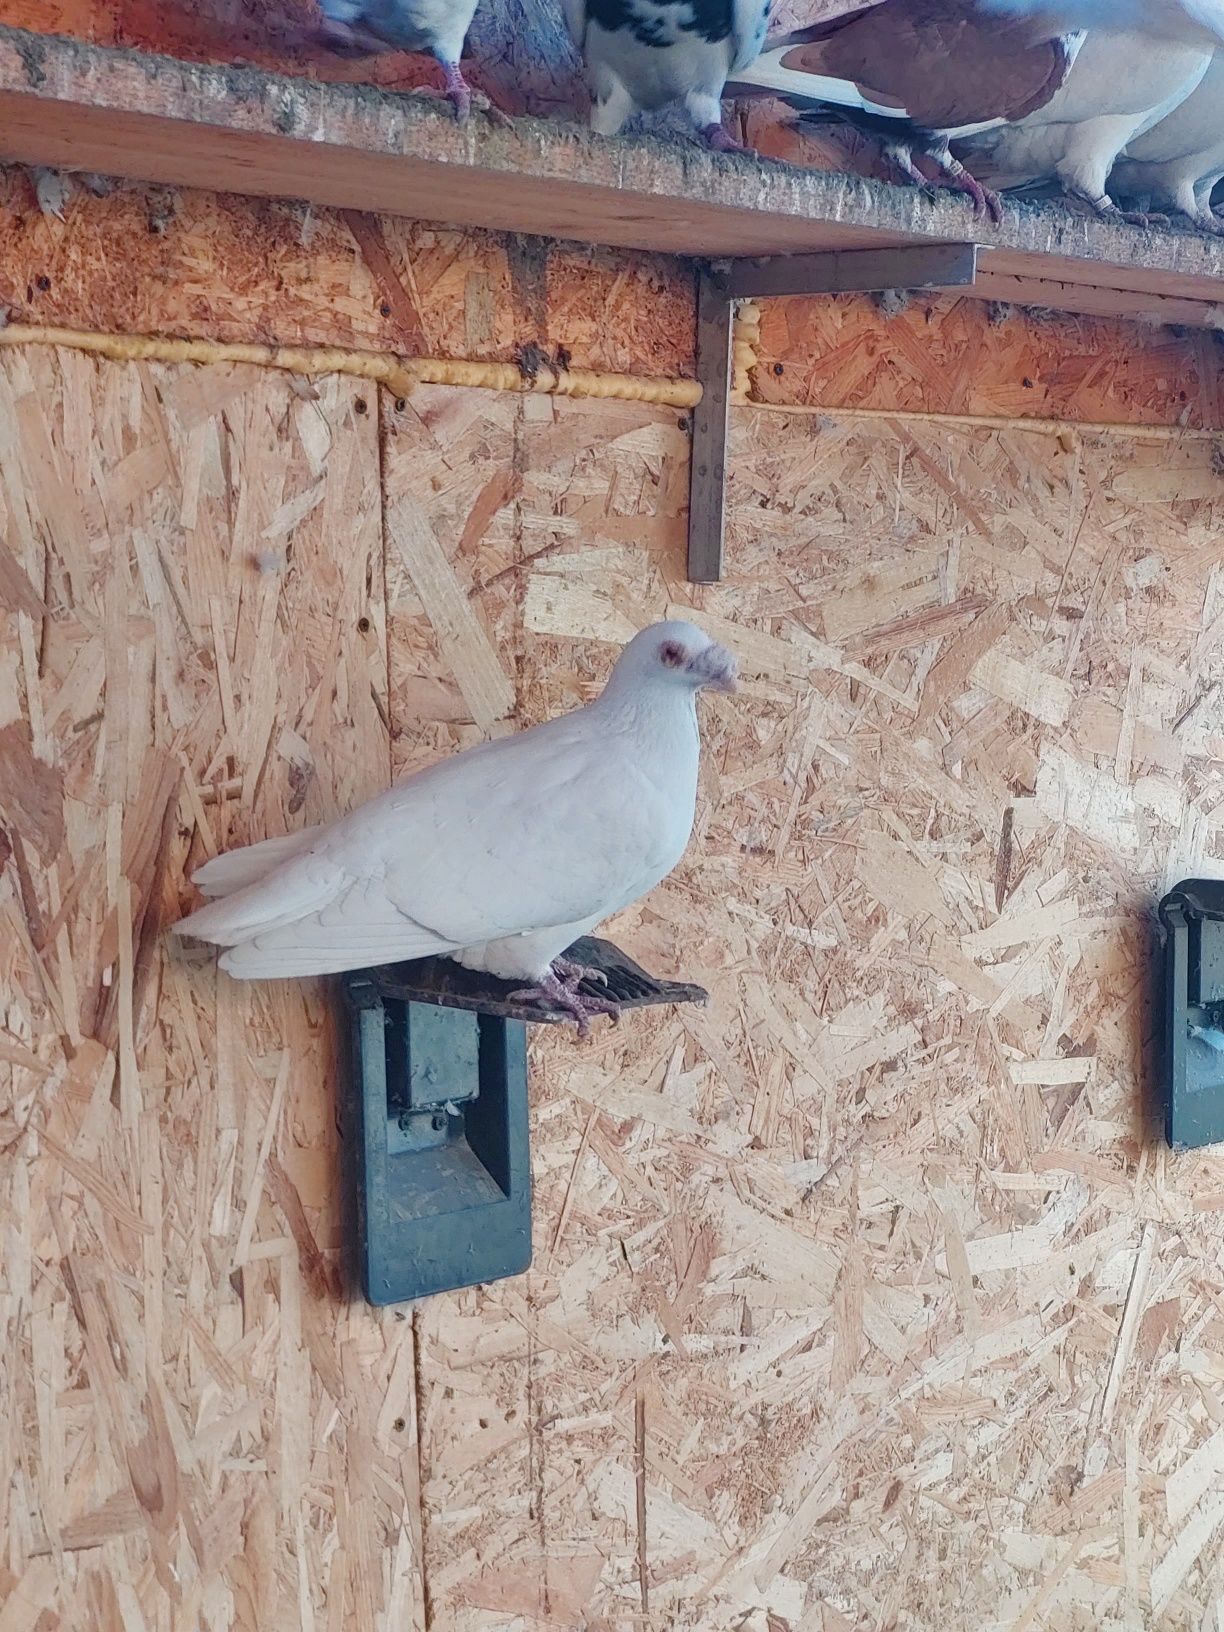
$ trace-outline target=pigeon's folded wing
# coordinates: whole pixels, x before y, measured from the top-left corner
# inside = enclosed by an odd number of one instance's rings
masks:
[[[732,42],[733,52],[731,72],[736,73],[749,66],[759,55],[765,40],[769,11],[768,0],[732,0]]]
[[[983,11],[994,17],[1033,21],[1040,29],[1059,28],[1114,32],[1142,32],[1165,39],[1195,43],[1207,37],[1224,43],[1224,0],[977,0]]]
[[[562,9],[567,33],[574,48],[581,54],[583,50],[587,24],[587,14],[585,0],[562,0]]]
[[[1062,37],[1032,40],[1030,27],[984,16],[960,0],[887,0],[870,9],[766,41],[764,57],[743,76],[760,92],[770,90],[800,104],[806,98],[863,109],[874,117],[902,119],[922,129],[954,132],[1000,120],[1017,120],[1049,101],[1067,78],[1075,52]]]
[[[221,966],[247,978],[328,972],[443,952],[604,915],[637,898],[674,864],[687,836],[633,776],[631,768],[578,714],[442,762],[362,806],[250,886],[204,907],[177,925],[175,930],[229,947]]]

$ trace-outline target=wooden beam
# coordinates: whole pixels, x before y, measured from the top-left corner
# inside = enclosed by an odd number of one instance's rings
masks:
[[[725,530],[725,473],[731,373],[732,305],[723,276],[703,266],[698,276],[696,367],[703,394],[693,416],[689,510],[687,574],[690,581],[700,583],[718,582],[722,573]]]
[[[975,245],[956,243],[947,245],[917,246],[888,250],[866,250],[733,260],[726,273],[726,290],[732,299],[742,299],[895,289],[918,290],[972,285],[975,279],[977,252]]]
[[[426,98],[219,66],[199,65],[0,27],[0,130],[6,159],[223,191],[300,199],[325,206],[703,258],[941,246],[974,240],[992,273],[1068,286],[1068,307],[1080,287],[1132,290],[1137,312],[1159,322],[1163,301],[1200,302],[1207,322],[1224,289],[1224,242],[1198,233],[1149,230],[1072,214],[1060,204],[1008,208],[1001,226],[975,221],[965,201],[953,193],[933,201],[911,188],[743,156],[705,153],[686,143],[648,137],[598,138],[569,121],[517,119],[502,127],[479,115],[462,127]]]

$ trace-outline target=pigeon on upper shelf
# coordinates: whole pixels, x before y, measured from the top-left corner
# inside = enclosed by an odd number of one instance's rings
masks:
[[[1213,54],[1210,47],[1145,34],[1103,31],[1089,33],[1064,85],[1041,107],[1016,124],[967,136],[958,149],[978,173],[987,176],[994,186],[1005,190],[1057,182],[1065,194],[1082,202],[1101,216],[1146,222],[1147,216],[1121,211],[1106,190],[1114,160],[1126,145],[1158,124],[1191,95],[1205,75]]]
[[[879,139],[886,155],[918,186],[947,185],[970,194],[977,214],[1001,215],[1001,204],[952,154],[948,142],[958,136],[1010,124],[1048,103],[1067,79],[1083,39],[1082,32],[1036,31],[1028,19],[1012,24],[987,14],[977,0],[886,0],[769,41],[756,64],[736,71],[726,87],[730,96],[777,97],[800,112],[800,123],[844,122]],[[915,164],[915,154],[932,162],[938,174],[932,181]]]
[[[221,969],[245,979],[316,975],[435,955],[449,956],[470,969],[531,983],[518,997],[546,1000],[574,1015],[583,1031],[591,1014],[616,1009],[576,990],[586,971],[561,957],[566,948],[608,916],[637,900],[671,871],[686,848],[694,817],[700,747],[696,707],[699,689],[735,690],[733,655],[689,623],[670,621],[647,628],[626,645],[600,697],[583,708],[518,734],[482,744],[419,772],[336,822],[219,855],[196,872],[193,880],[212,901],[173,926],[175,932],[221,945]]]
[[[317,37],[331,49],[344,54],[367,54],[398,50],[428,53],[436,59],[444,74],[444,95],[451,103],[460,122],[466,121],[474,104],[496,113],[486,97],[470,88],[459,67],[462,52],[479,0],[318,0],[325,19]]]
[[[1109,178],[1111,190],[1128,199],[1145,199],[1150,206],[1184,213],[1203,230],[1224,235],[1224,220],[1211,209],[1212,190],[1224,176],[1224,51],[1216,54],[1201,82],[1184,102],[1152,129],[1128,144]]]
[[[770,0],[562,0],[566,24],[572,42],[582,56],[592,97],[591,128],[603,135],[616,134],[635,111],[653,111],[680,100],[701,136],[715,149],[738,150],[742,145],[723,128],[721,99],[727,78],[752,64],[765,40]]]
[[[997,17],[1016,21],[1031,20],[1041,28],[1100,30],[1142,33],[1164,40],[1179,40],[1185,43],[1213,46],[1224,41],[1224,0],[980,0],[983,10]]]

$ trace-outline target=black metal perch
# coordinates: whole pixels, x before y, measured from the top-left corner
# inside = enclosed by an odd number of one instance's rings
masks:
[[[352,1156],[361,1283],[368,1301],[383,1306],[523,1272],[531,1260],[531,1195],[527,1090],[526,1025],[565,1023],[573,1018],[562,1010],[511,998],[518,983],[474,973],[447,959],[424,959],[355,972],[342,978],[352,1020],[352,1051],[345,1144]],[[588,978],[579,989],[617,1002],[624,1009],[707,1000],[708,993],[694,984],[656,980],[609,941],[587,937],[575,942],[565,956],[605,975],[607,984]]]

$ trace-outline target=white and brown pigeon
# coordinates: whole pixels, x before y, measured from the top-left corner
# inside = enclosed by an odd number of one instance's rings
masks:
[[[444,73],[444,88],[442,93],[451,103],[460,122],[466,122],[474,103],[496,114],[485,96],[468,85],[459,65],[463,47],[478,6],[478,0],[318,0],[325,19],[315,38],[329,49],[345,55],[363,55],[399,50],[432,54]]]
[[[694,126],[712,148],[734,150],[742,146],[722,125],[721,96],[729,75],[745,69],[758,55],[766,35],[770,0],[562,0],[567,30],[583,61],[592,99],[591,128],[602,135],[615,135],[634,112],[654,112],[674,102],[682,102]]]
[[[968,193],[978,214],[1001,214],[998,197],[982,187],[950,150],[951,139],[1009,125],[1048,103],[1066,81],[1083,39],[1082,32],[1036,29],[1028,17],[1015,24],[987,14],[977,0],[886,0],[769,41],[756,63],[733,74],[726,93],[735,97],[775,96],[800,112],[800,123],[844,122],[879,139],[886,155],[919,186],[947,185]],[[934,180],[919,171],[915,156],[929,160],[936,172]]]
[[[198,869],[193,880],[212,901],[174,925],[174,932],[223,946],[220,968],[241,979],[310,976],[441,954],[497,978],[528,982],[521,996],[562,1006],[585,1029],[589,1015],[616,1009],[576,990],[586,972],[561,956],[573,941],[653,888],[678,862],[691,836],[700,750],[695,698],[701,689],[735,690],[733,655],[691,624],[671,620],[643,630],[624,649],[600,697],[578,710],[517,734],[475,747],[419,772],[334,823],[222,854]]]
[[[1108,192],[1108,177],[1119,154],[1130,143],[1164,119],[1191,95],[1206,73],[1213,52],[1208,45],[1142,33],[1102,31],[1089,32],[1064,85],[1043,106],[1014,124],[968,135],[956,151],[995,187],[1006,190],[1056,183],[1064,193],[1102,216],[1146,221],[1146,215],[1121,211]]]
[[[1224,50],[1216,54],[1201,82],[1184,102],[1149,131],[1129,143],[1114,168],[1109,183],[1111,191],[1124,199],[1143,202],[1145,207],[1185,214],[1202,230],[1218,235],[1224,234],[1224,221],[1210,208],[1213,189],[1224,176]]]

